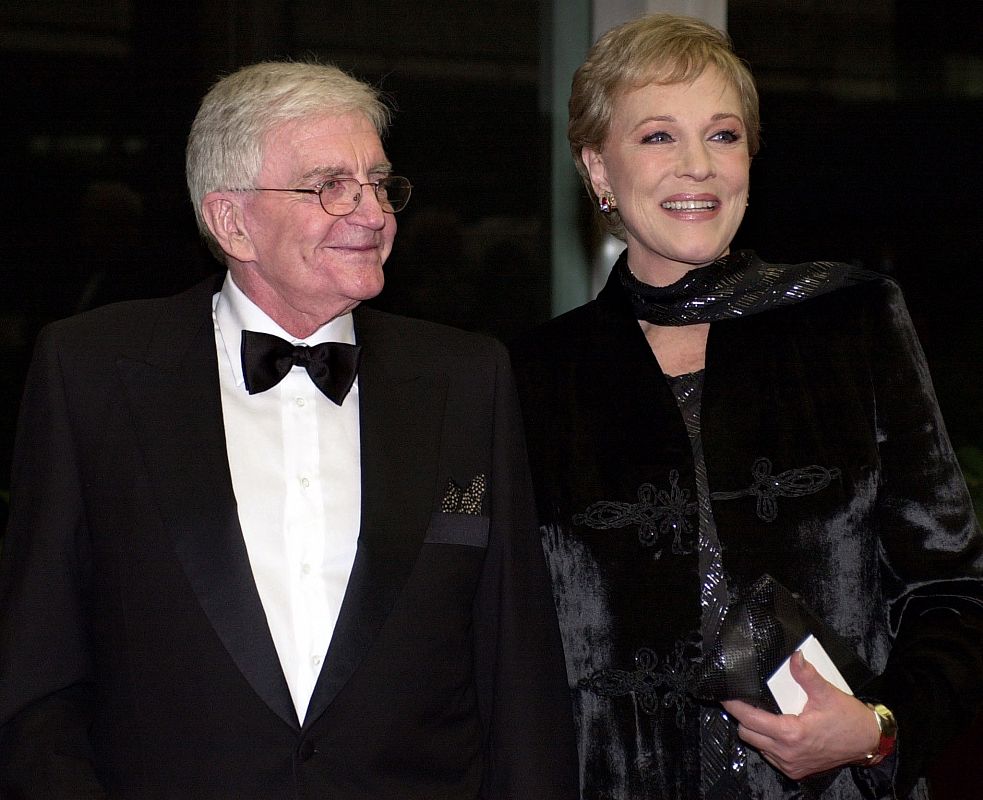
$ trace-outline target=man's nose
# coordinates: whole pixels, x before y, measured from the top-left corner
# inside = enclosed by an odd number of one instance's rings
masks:
[[[378,230],[385,226],[385,213],[376,194],[374,184],[363,184],[360,188],[360,196],[355,209],[347,216],[351,222]]]

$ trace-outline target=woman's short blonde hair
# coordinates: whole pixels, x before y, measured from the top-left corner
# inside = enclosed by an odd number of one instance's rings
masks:
[[[759,100],[754,80],[746,64],[737,57],[727,34],[696,18],[662,13],[642,17],[611,29],[595,43],[574,75],[569,103],[568,139],[575,164],[597,209],[597,199],[580,152],[587,146],[600,151],[609,132],[615,103],[623,93],[653,82],[663,84],[684,83],[696,80],[709,65],[717,68],[739,95],[749,151],[752,156],[758,151],[760,140]],[[614,209],[601,217],[611,233],[623,239],[625,234],[619,213]]]
[[[277,126],[285,122],[328,114],[364,113],[381,137],[386,133],[391,113],[375,88],[330,65],[304,62],[261,62],[243,68],[219,80],[204,97],[191,129],[186,150],[186,178],[199,229],[213,253],[221,259],[221,250],[209,231],[202,215],[201,200],[211,191],[252,188],[262,167],[266,137]]]

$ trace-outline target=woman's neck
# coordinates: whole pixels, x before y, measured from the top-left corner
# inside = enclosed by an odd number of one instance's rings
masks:
[[[639,322],[648,343],[664,374],[672,376],[696,372],[705,368],[706,347],[710,325],[709,323],[679,326],[660,326],[641,320]]]

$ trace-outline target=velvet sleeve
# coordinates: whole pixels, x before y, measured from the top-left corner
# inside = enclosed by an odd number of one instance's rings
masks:
[[[0,580],[0,796],[7,798],[96,798],[105,796],[94,773],[88,709],[93,701],[92,666],[87,640],[87,568],[86,529],[69,412],[69,402],[53,329],[42,332],[27,381],[15,447],[12,477],[11,513],[3,548]]]
[[[486,764],[481,797],[485,800],[571,800],[577,797],[577,771],[571,705],[564,671],[558,626],[543,550],[540,543],[516,393],[504,348],[499,355],[495,390],[495,419],[491,487],[491,525],[488,550],[474,605],[474,627],[477,679]]]
[[[899,726],[895,788],[899,797],[905,796],[933,759],[972,717],[983,696],[983,542],[972,504],[942,420],[923,353],[899,289],[892,283],[885,283],[886,301],[872,304],[868,337],[873,344],[869,368],[873,383],[881,481],[877,511],[881,563],[894,642],[886,667],[871,691],[895,713]]]

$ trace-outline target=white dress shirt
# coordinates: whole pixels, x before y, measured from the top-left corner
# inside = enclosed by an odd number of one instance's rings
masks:
[[[358,380],[339,408],[314,386],[304,368],[294,366],[281,382],[266,392],[249,395],[244,383],[240,351],[242,329],[276,335],[290,342],[313,345],[328,341],[355,343],[351,313],[337,318],[303,341],[293,338],[268,317],[237,287],[230,275],[212,301],[226,442],[238,513],[252,572],[299,721],[303,722],[338,616],[354,562],[360,521],[360,469]]]

